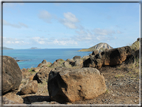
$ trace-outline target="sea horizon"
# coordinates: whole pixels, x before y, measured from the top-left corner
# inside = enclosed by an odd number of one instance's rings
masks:
[[[50,62],[52,63],[58,59],[62,59],[64,60],[71,59],[75,56],[81,56],[81,57],[89,55],[92,52],[79,52],[78,50],[82,49],[80,48],[70,48],[66,49],[64,48],[62,49],[19,49],[7,50],[3,50],[3,56],[9,56],[15,59],[15,60],[19,60],[21,61],[17,62],[20,68],[20,69],[27,68],[37,67],[39,63],[40,64],[43,60],[47,60],[45,61]]]

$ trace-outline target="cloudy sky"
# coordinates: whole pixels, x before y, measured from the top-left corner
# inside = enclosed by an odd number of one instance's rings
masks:
[[[25,49],[33,47],[44,48],[88,48],[97,44],[101,42],[107,43],[114,48],[132,44],[139,36],[139,23],[140,25],[139,16],[139,3],[4,3],[3,6],[3,46],[4,46],[16,49]]]

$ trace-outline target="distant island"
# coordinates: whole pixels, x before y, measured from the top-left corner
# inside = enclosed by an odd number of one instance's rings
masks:
[[[95,50],[102,51],[106,49],[112,49],[112,47],[106,43],[100,43],[87,49],[84,49],[78,50],[83,52],[90,51],[94,51]]]
[[[3,50],[13,50],[13,48],[3,47]],[[0,50],[2,48],[1,46]]]
[[[40,49],[42,48],[32,47],[29,49]]]

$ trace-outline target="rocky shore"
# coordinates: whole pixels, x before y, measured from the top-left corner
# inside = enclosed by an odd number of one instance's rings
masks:
[[[25,69],[27,68],[20,69],[15,59],[8,56],[3,56],[2,82],[2,103],[5,104],[66,104],[67,106],[75,104],[139,104],[139,92],[142,90],[139,90],[139,65],[140,67],[139,61],[141,60],[139,57],[139,51],[140,47],[132,46],[126,46],[122,47],[113,49],[105,50],[101,52],[93,51],[91,55],[86,56],[82,57],[78,56],[75,56],[71,59],[64,60],[62,59],[58,59],[53,63],[48,62],[44,59],[36,68],[31,68]],[[135,42],[140,43],[140,39],[139,39]]]

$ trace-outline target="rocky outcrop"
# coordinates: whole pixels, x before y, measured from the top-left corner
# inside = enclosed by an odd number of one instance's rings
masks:
[[[38,85],[37,81],[29,81],[29,83],[22,88],[21,89],[20,94],[24,95],[27,94],[35,94],[36,93],[38,89]]]
[[[18,94],[17,96],[16,93],[9,92],[11,93],[8,93],[4,95],[3,96],[3,104],[23,104],[23,101],[22,96],[21,98]]]
[[[49,95],[51,99],[61,103],[68,102],[73,102],[79,100],[83,100],[92,99],[105,92],[106,90],[105,80],[104,78],[96,68],[85,68],[73,69],[65,68],[61,69],[61,68],[54,71],[51,71],[49,75],[48,82],[48,87]]]
[[[3,56],[3,62],[2,77],[3,75],[2,82],[3,82],[2,85],[2,94],[4,94],[9,91],[17,90],[18,89],[22,79],[22,73],[17,63],[14,59],[15,58],[12,58],[8,56]]]
[[[83,62],[83,66],[86,67],[95,67],[99,69],[103,66],[107,65],[112,66],[122,64],[122,62],[123,62],[127,59],[132,55],[132,51],[130,47],[128,46],[124,46],[126,47],[117,48],[104,51],[99,53],[95,55],[94,54],[89,56],[89,58]]]

